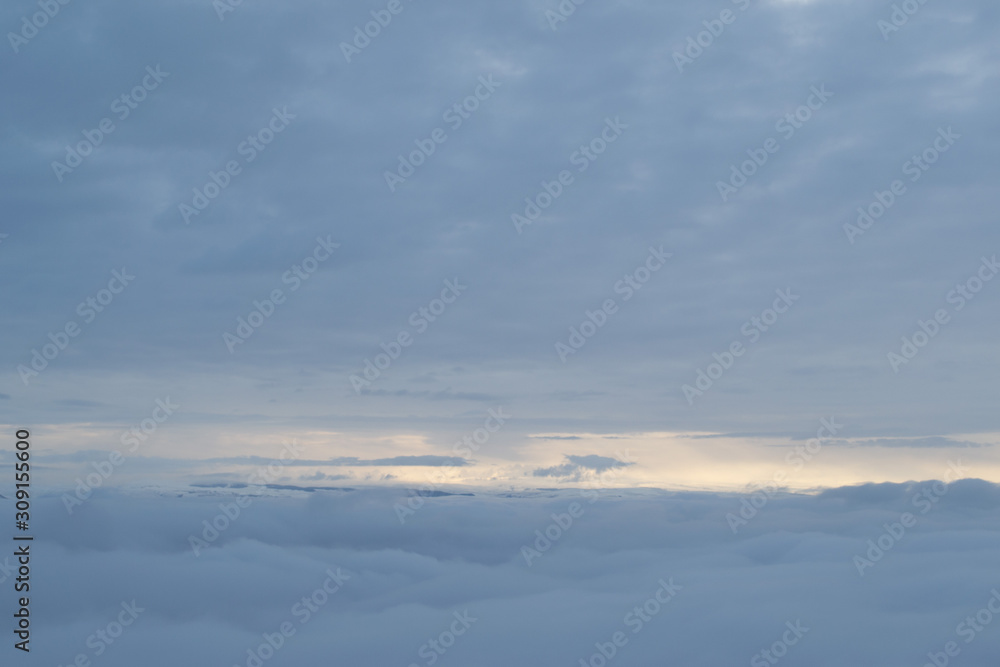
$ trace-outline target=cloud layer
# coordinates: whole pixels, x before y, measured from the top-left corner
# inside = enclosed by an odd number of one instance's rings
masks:
[[[67,664],[81,652],[103,665],[246,664],[247,654],[288,621],[296,631],[267,665],[425,665],[428,642],[451,630],[457,612],[476,619],[439,658],[439,665],[526,666],[580,663],[622,631],[629,640],[619,648],[613,664],[640,667],[668,662],[702,667],[744,664],[785,636],[786,621],[808,629],[782,660],[782,665],[920,665],[952,640],[960,646],[962,665],[988,666],[1000,647],[995,621],[970,634],[966,619],[987,606],[998,584],[995,574],[1000,542],[995,526],[1000,504],[1000,487],[978,480],[963,480],[946,486],[930,482],[839,488],[814,496],[778,495],[760,506],[758,497],[603,489],[414,499],[383,491],[293,493],[269,498],[255,496],[196,557],[189,536],[213,538],[202,522],[224,526],[222,504],[232,515],[238,495],[223,490],[131,495],[101,493],[69,516],[56,496],[40,501],[36,523],[46,529],[36,547],[37,654],[38,664]],[[146,611],[97,659],[86,638],[116,618],[123,603],[133,600]],[[339,568],[343,584],[303,620],[302,597],[311,598]],[[860,575],[856,558],[872,557],[870,540],[889,549]],[[884,537],[906,512],[916,519],[897,539]],[[734,535],[726,515],[749,515],[744,500],[756,511]],[[648,600],[666,598],[661,581],[681,588],[662,606]],[[396,505],[417,506],[401,524]]]

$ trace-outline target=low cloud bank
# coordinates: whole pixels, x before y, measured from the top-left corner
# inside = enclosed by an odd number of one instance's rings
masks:
[[[764,652],[788,665],[922,665],[947,647],[960,650],[962,666],[990,665],[1000,649],[1000,621],[993,623],[1000,557],[1000,487],[977,479],[950,483],[877,484],[829,490],[816,495],[749,496],[633,490],[544,491],[428,497],[403,526],[392,509],[405,492],[389,489],[304,493],[289,491],[287,497],[248,497],[231,490],[122,493],[105,489],[69,516],[57,496],[37,500],[32,589],[36,628],[33,664],[70,664],[81,653],[97,665],[155,667],[182,664],[252,665],[291,665],[469,665],[488,667],[602,664],[601,657],[616,666],[769,664]],[[111,643],[99,638],[115,627],[124,603],[144,610]],[[190,537],[210,540],[195,556]],[[726,517],[747,516],[734,533]]]

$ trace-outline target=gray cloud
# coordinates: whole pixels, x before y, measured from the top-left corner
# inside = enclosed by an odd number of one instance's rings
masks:
[[[884,438],[849,440],[831,440],[825,444],[832,446],[857,447],[917,448],[979,448],[993,445],[960,440],[941,436],[930,436],[919,438]]]
[[[127,9],[97,0],[86,17],[69,5],[17,54],[8,53],[1,191],[7,204],[0,264],[7,278],[0,306],[7,313],[0,388],[10,409],[27,421],[71,423],[126,419],[129,407],[167,391],[207,413],[230,416],[230,401],[267,422],[278,414],[318,424],[325,415],[345,416],[360,428],[378,427],[389,416],[416,415],[442,433],[479,402],[504,395],[520,418],[553,432],[642,431],[791,432],[798,414],[850,413],[857,428],[874,434],[905,425],[907,437],[997,430],[990,390],[1000,362],[987,352],[1000,315],[992,282],[896,375],[885,355],[945,303],[944,296],[1000,246],[996,203],[995,11],[990,0],[926,7],[887,42],[876,27],[891,9],[863,2],[756,2],[681,74],[672,58],[713,14],[700,3],[626,3],[584,8],[552,32],[542,2],[473,2],[409,7],[351,64],[337,46],[370,16],[367,10],[306,0],[239,9],[220,23],[210,3],[144,3]],[[630,126],[522,236],[515,233],[509,215],[570,162],[568,157],[615,115]],[[847,242],[842,227],[947,125],[963,136],[854,246]],[[802,299],[691,409],[679,389],[743,334],[739,330],[788,286]],[[730,201],[721,202],[716,185],[821,83],[835,94]],[[284,105],[298,117],[187,226],[176,208],[238,153],[239,144]],[[394,194],[383,175],[489,73],[502,85]],[[469,289],[359,396],[346,379],[376,355],[457,275]],[[622,309],[564,365],[552,347],[608,297]],[[275,288],[284,288],[288,300],[232,355],[221,338]],[[15,371],[71,319],[84,331],[26,388]],[[107,116],[117,129],[61,184],[50,165]],[[674,257],[627,303],[613,286],[661,243]],[[109,106],[157,64],[170,74],[129,117],[119,121]],[[125,265],[136,280],[89,324],[75,310]],[[342,245],[295,293],[281,277],[306,257],[322,234]],[[12,4],[0,11],[0,23],[16,31],[27,8]]]
[[[280,462],[282,466],[297,467],[310,466],[355,467],[396,466],[458,467],[468,465],[468,461],[462,457],[454,456],[424,455],[404,455],[375,459],[362,459],[355,457],[338,457],[324,460],[312,459],[287,459]],[[208,464],[233,465],[266,465],[274,463],[276,459],[258,456],[222,457],[196,460],[190,459],[172,459],[138,456],[130,456],[129,461],[142,465],[159,464],[186,467]],[[47,454],[44,460],[51,463],[68,462],[79,463],[108,458],[108,452],[93,450],[81,450],[68,454]]]
[[[565,455],[566,462],[557,466],[535,469],[532,474],[537,477],[566,477],[578,474],[583,470],[598,472],[629,466],[634,463],[620,461],[614,458],[595,455]]]
[[[613,665],[745,665],[799,620],[811,630],[788,654],[787,665],[918,665],[957,640],[962,666],[994,665],[1000,648],[997,620],[967,644],[955,628],[984,607],[997,587],[999,489],[989,482],[873,484],[768,498],[638,489],[516,489],[507,475],[527,471],[548,485],[581,483],[629,464],[606,456],[562,454],[564,436],[528,438],[531,434],[724,434],[731,438],[810,438],[817,419],[834,413],[848,425],[838,438],[910,463],[1000,431],[996,400],[1000,281],[988,281],[958,308],[954,297],[1000,249],[998,12],[995,0],[927,3],[886,39],[878,28],[894,8],[860,0],[755,0],[708,5],[692,0],[583,3],[553,31],[546,17],[558,0],[408,2],[350,63],[341,50],[387,3],[243,2],[219,19],[218,2],[26,2],[0,5],[7,37],[48,6],[60,8],[21,48],[4,51],[0,141],[1,417],[7,432],[31,426],[37,488],[32,488],[34,664],[69,664],[86,652],[97,666],[240,665],[336,567],[351,577],[266,665],[427,665],[421,648],[467,610],[479,620],[437,663],[486,667],[581,664],[620,630],[627,634]],[[464,457],[411,454],[487,432],[486,411],[501,402],[512,416],[475,454],[498,491],[360,487],[393,480],[382,467],[466,467]],[[144,451],[69,515],[59,483],[101,459],[167,395],[183,406]],[[266,465],[271,434],[334,434],[243,506],[237,467]],[[819,85],[834,93],[726,201],[717,187],[766,143]],[[102,656],[93,656],[86,640],[134,599],[146,611]],[[635,635],[623,621],[669,577],[684,589]],[[392,193],[384,177],[440,126],[449,137]],[[890,193],[897,177],[907,189],[852,245],[843,226]],[[737,16],[682,73],[674,61],[725,8]],[[563,169],[575,179],[518,235],[510,218],[558,181]],[[916,521],[861,578],[854,562],[909,513]],[[948,129],[961,137],[914,181],[903,167]],[[458,128],[443,115],[474,92],[482,76],[501,84]],[[628,128],[582,172],[572,160],[614,119]],[[116,125],[69,175],[52,171],[106,119]],[[155,67],[169,73],[126,117],[113,109]],[[245,142],[267,128],[277,109],[290,123],[248,161]],[[178,208],[214,184],[220,191],[188,225]],[[673,254],[640,288],[623,286],[639,279],[651,247]],[[215,522],[229,524],[199,557],[189,543]],[[766,316],[779,288],[800,297],[777,321]],[[691,406],[680,389],[703,375],[712,386]],[[102,307],[114,271],[136,277]],[[439,311],[445,279],[468,288]],[[320,263],[314,252],[320,238],[340,246]],[[4,464],[0,490],[10,500],[14,472]],[[726,517],[744,512],[748,523],[734,535]],[[232,350],[225,338],[259,320]],[[357,392],[349,377],[367,372],[372,384]],[[564,341],[576,351],[561,361],[555,345]],[[541,553],[529,567],[522,553],[528,545]],[[747,351],[727,362],[734,341]],[[4,590],[11,567],[0,555]]]
[[[423,498],[423,506],[401,526],[392,507],[407,500],[401,491],[316,492],[304,497],[255,498],[199,558],[193,555],[187,538],[239,495],[192,496],[182,488],[160,494],[100,491],[70,517],[57,495],[37,499],[33,519],[46,528],[33,562],[39,575],[32,602],[44,611],[45,641],[31,647],[38,664],[65,664],[81,651],[94,658],[85,638],[114,619],[122,601],[136,600],[145,614],[99,657],[102,665],[245,664],[246,652],[288,620],[296,629],[272,664],[321,664],[334,650],[344,667],[424,663],[417,650],[466,609],[478,620],[441,660],[486,666],[571,664],[589,656],[619,629],[630,638],[615,660],[628,665],[662,664],[664,654],[683,665],[746,665],[752,656],[781,638],[786,621],[800,621],[810,632],[788,652],[787,660],[822,667],[846,664],[914,665],[949,641],[958,641],[965,664],[986,665],[997,654],[1000,638],[988,628],[966,644],[955,628],[991,598],[1000,543],[983,525],[992,525],[1000,508],[1000,487],[973,479],[951,483],[925,514],[911,500],[935,489],[930,482],[833,489],[821,494],[776,496],[735,536],[726,525],[726,514],[741,511],[738,495],[601,490],[593,503],[578,491]],[[852,561],[906,511],[918,521],[862,578]],[[327,569],[339,567],[350,578],[305,625],[290,613],[294,604],[323,584]],[[623,623],[627,613],[655,594],[662,577],[684,587],[638,634]],[[575,501],[584,511],[529,567],[521,551]]]

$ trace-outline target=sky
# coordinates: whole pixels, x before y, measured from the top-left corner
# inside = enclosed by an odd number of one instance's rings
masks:
[[[585,3],[578,6],[536,2],[429,4],[404,0],[383,28],[384,6],[351,3],[150,3],[126,6],[66,4],[28,41],[16,29],[34,5],[9,4],[2,15],[13,34],[2,66],[5,80],[2,244],[4,336],[0,405],[10,425],[30,421],[51,451],[106,450],[167,398],[181,406],[141,454],[174,460],[272,454],[283,437],[306,441],[308,460],[452,454],[453,444],[482,426],[490,408],[512,415],[462,478],[476,484],[499,478],[517,485],[570,456],[617,456],[608,437],[627,437],[648,461],[642,484],[676,485],[682,472],[653,453],[677,460],[702,450],[708,467],[691,462],[701,487],[745,484],[744,473],[713,465],[735,450],[772,469],[773,449],[812,437],[821,418],[836,419],[858,451],[808,484],[906,481],[926,474],[928,447],[883,447],[881,440],[937,438],[934,450],[997,442],[992,335],[996,322],[995,266],[996,9],[991,3],[927,4],[897,27],[890,4],[853,2]],[[972,451],[984,479],[1000,479],[992,449]]]
[[[517,0],[510,2],[184,0],[131,3],[16,0],[0,7],[0,128],[0,314],[0,423],[5,434],[30,429],[46,608],[69,586],[66,611],[39,615],[45,664],[69,664],[95,624],[142,592],[154,611],[103,664],[240,663],[240,646],[279,626],[298,590],[310,592],[339,566],[352,577],[320,624],[301,629],[299,644],[263,663],[309,665],[331,650],[323,632],[334,631],[345,664],[426,664],[421,640],[477,603],[484,619],[441,665],[586,664],[632,603],[655,596],[661,577],[707,593],[671,596],[672,631],[617,647],[609,662],[644,666],[672,653],[680,664],[747,664],[800,619],[820,626],[788,664],[914,664],[950,640],[954,624],[989,601],[1000,466],[1000,420],[996,408],[1000,170],[1000,7],[990,0],[866,2],[859,0]],[[539,564],[526,564],[520,548],[575,500],[602,517]],[[851,560],[908,508],[919,520],[874,588]],[[198,553],[199,523],[251,498],[259,510]],[[536,636],[530,658],[504,638],[543,617],[553,641]],[[950,490],[926,521],[913,502],[936,479]],[[740,506],[763,499],[771,517],[731,533]],[[0,449],[0,495],[13,498],[14,446]],[[180,600],[211,580],[214,605],[195,613]],[[78,573],[129,571],[97,594]],[[977,640],[962,664],[985,664],[996,641]],[[180,631],[197,635],[183,658],[164,649]],[[270,581],[259,606],[241,604],[260,578]],[[373,649],[386,627],[400,626],[408,635]],[[833,597],[800,600],[807,580]],[[763,594],[774,595],[773,616],[757,617]],[[926,642],[903,650],[903,635]]]

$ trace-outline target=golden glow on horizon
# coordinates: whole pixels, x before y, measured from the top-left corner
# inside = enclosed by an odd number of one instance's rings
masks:
[[[280,483],[318,484],[326,477],[344,476],[336,484],[452,485],[523,488],[592,486],[741,491],[750,487],[776,483],[794,491],[877,482],[897,482],[943,478],[952,462],[960,462],[964,476],[1000,482],[1000,449],[991,445],[998,441],[997,434],[955,434],[951,439],[979,443],[983,447],[914,447],[846,446],[825,441],[811,454],[806,441],[777,438],[735,438],[706,433],[649,432],[613,434],[566,433],[506,434],[483,445],[471,458],[472,464],[464,467],[291,465],[282,467]],[[126,455],[192,461],[256,456],[272,460],[282,452],[282,443],[294,439],[302,448],[300,459],[321,461],[342,457],[369,459],[427,455],[454,456],[451,441],[410,433],[351,433],[342,431],[257,429],[238,432],[188,424],[167,424],[132,454],[119,442],[122,431],[86,423],[36,427],[33,431],[40,454],[94,450],[109,453],[116,448]],[[566,464],[566,455],[610,457],[635,464],[599,474],[582,468],[564,477],[534,476],[536,470]],[[208,462],[164,471],[167,476],[228,474],[245,475],[246,465]]]

